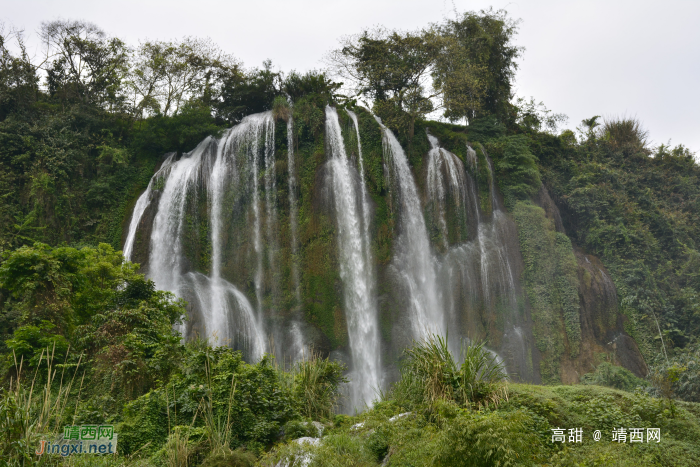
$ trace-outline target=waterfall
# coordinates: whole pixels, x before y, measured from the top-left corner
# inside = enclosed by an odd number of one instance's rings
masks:
[[[340,274],[343,285],[344,299],[350,349],[353,366],[351,380],[351,392],[352,406],[357,409],[372,402],[376,391],[380,386],[380,369],[377,307],[374,289],[375,282],[369,244],[364,234],[365,222],[364,188],[355,169],[351,165],[344,146],[337,111],[330,107],[326,107],[326,134],[330,155],[328,163],[333,185],[333,194],[338,230],[338,240],[340,259]]]
[[[288,169],[288,187],[289,191],[288,198],[290,213],[291,251],[292,257],[292,281],[295,293],[297,304],[301,307],[300,287],[298,265],[296,259],[298,252],[297,235],[298,225],[297,212],[298,208],[297,204],[295,164],[293,140],[293,121],[291,115],[287,123]]]
[[[202,142],[189,154],[184,156],[178,161],[172,165],[161,195],[153,225],[150,242],[151,248],[149,260],[149,275],[154,281],[159,289],[169,291],[179,296],[182,283],[182,232],[184,221],[184,211],[188,192],[196,190],[199,177],[203,154],[211,148],[211,138],[207,138]]]
[[[211,230],[212,252],[211,311],[210,322],[217,329],[240,329],[240,326],[231,326],[229,321],[232,314],[229,306],[232,296],[246,318],[243,329],[249,329],[245,335],[248,342],[247,347],[253,359],[260,359],[266,349],[262,306],[263,254],[261,234],[262,226],[258,182],[259,178],[258,171],[262,158],[266,170],[265,177],[266,197],[271,197],[274,190],[274,169],[267,170],[274,166],[274,122],[269,112],[247,116],[240,124],[225,134],[221,141],[210,179]],[[252,232],[255,257],[254,285],[257,304],[255,312],[246,297],[237,288],[221,277],[221,271],[224,230],[231,226],[222,225],[223,216],[222,207],[227,194],[233,186],[235,192],[247,194],[250,198],[254,219]],[[276,217],[276,210],[266,203],[268,234],[271,230]],[[273,265],[275,243],[270,242],[270,265]],[[240,174],[236,169],[242,165],[246,173]],[[231,341],[230,336],[224,336],[223,344]],[[260,140],[264,140],[264,146],[260,147]],[[268,235],[269,241],[273,235]]]
[[[520,321],[517,315],[517,297],[518,289],[511,259],[516,252],[510,250],[508,241],[518,237],[513,223],[501,210],[490,161],[484,153],[490,177],[489,190],[493,211],[490,217],[482,215],[475,181],[466,171],[462,162],[457,156],[440,147],[436,138],[428,134],[431,146],[428,158],[426,183],[429,207],[433,212],[441,231],[442,245],[447,252],[436,262],[441,294],[445,309],[447,325],[451,332],[448,342],[451,353],[458,355],[461,337],[476,338],[489,331],[483,325],[483,313],[492,320],[496,313],[505,312],[506,327],[504,337],[505,344],[500,346],[511,353],[526,354]],[[451,203],[455,210],[454,218],[463,217],[472,225],[474,234],[471,239],[452,245],[447,244],[448,230],[446,219],[447,194],[451,194]],[[473,172],[479,167],[476,153],[471,147],[467,147],[466,160]]]
[[[415,182],[404,151],[392,132],[378,121],[383,129],[383,145],[385,154],[387,154],[391,173],[397,193],[395,198],[398,204],[399,233],[395,241],[395,250],[391,266],[409,300],[409,311],[414,338],[420,338],[429,332],[446,335],[446,323],[439,297],[435,271],[427,231]]]
[[[152,189],[154,181],[161,177],[165,173],[172,163],[175,153],[171,153],[165,160],[161,167],[151,179],[145,191],[138,199],[135,205],[130,224],[126,241],[123,249],[123,253],[125,260],[130,261],[133,253],[133,249],[136,236],[136,232],[144,213],[151,203]]]
[[[367,193],[364,170],[364,166],[362,152],[361,141],[357,116],[354,112],[348,110],[347,113],[352,120],[355,128],[358,147],[358,157],[360,170],[361,190],[361,197],[363,216],[363,231],[365,255],[367,264],[373,267],[373,263],[371,257],[371,253],[370,249],[371,241],[369,229],[370,223],[370,207],[367,197]]]
[[[446,216],[447,206],[446,206],[448,191],[452,196],[452,200],[457,213],[463,212],[466,216],[467,187],[465,170],[462,161],[454,154],[439,147],[437,138],[428,134],[431,149],[428,154],[427,188],[432,210],[437,219],[441,235],[443,249],[448,249],[448,232]],[[460,220],[455,218],[455,223]]]
[[[264,118],[247,118],[242,124],[225,133],[217,145],[216,157],[209,178],[209,194],[212,256],[211,279],[198,273],[198,284],[206,282],[209,292],[208,298],[196,293],[200,310],[205,310],[205,325],[209,338],[214,337],[217,344],[228,345],[241,342],[253,359],[260,359],[265,350],[263,328],[260,315],[255,313],[246,297],[236,287],[221,276],[221,267],[223,260],[223,247],[224,229],[228,227],[223,224],[223,206],[226,195],[230,186],[237,186],[241,184],[241,175],[237,169],[236,160],[241,150],[240,141],[246,141],[253,138],[256,142],[260,135],[261,127],[267,123]],[[237,308],[243,318],[237,322],[235,320]]]
[[[253,227],[253,240],[254,250],[256,257],[256,270],[254,278],[254,282],[258,315],[262,315],[263,256],[261,234],[261,225],[258,172],[259,166],[258,155],[259,157],[259,138],[262,127],[270,117],[268,114],[256,114],[255,135],[252,142],[253,149],[250,152],[248,163],[252,170],[251,178],[253,183],[252,190],[252,202],[254,216]]]
[[[485,291],[489,289],[489,284],[494,281],[488,276],[495,276],[501,288],[500,292],[507,298],[510,309],[515,306],[516,297],[515,280],[510,259],[513,253],[508,251],[507,244],[508,238],[517,238],[517,231],[512,223],[502,211],[500,200],[496,190],[496,183],[491,160],[482,150],[489,176],[489,180],[492,211],[492,219],[489,224],[479,223],[479,240],[482,247],[482,285]],[[485,294],[486,298],[491,300],[491,294]]]
[[[266,216],[265,222],[266,230],[266,243],[268,255],[269,268],[271,280],[270,287],[273,292],[273,304],[279,297],[279,288],[280,282],[277,252],[278,252],[277,225],[276,173],[275,168],[275,141],[274,120],[270,117],[266,123],[268,127],[265,132],[264,161],[265,170],[264,175],[265,206]]]
[[[275,122],[270,111],[250,116],[218,138],[207,138],[188,154],[168,156],[135,205],[123,250],[125,258],[143,263],[146,275],[160,288],[188,301],[188,320],[181,330],[186,338],[198,333],[215,345],[229,345],[244,352],[247,361],[257,360],[268,350],[296,362],[305,357],[312,344],[321,350],[347,352],[350,369],[350,411],[371,404],[393,359],[411,340],[433,333],[448,337],[449,350],[458,356],[462,338],[478,340],[490,336],[493,348],[509,363],[509,369],[525,372],[531,335],[520,295],[517,229],[500,201],[489,156],[468,146],[464,159],[441,147],[436,137],[428,135],[430,146],[418,180],[393,132],[381,125],[384,172],[389,190],[386,199],[371,198],[364,157],[374,157],[375,141],[361,140],[360,119],[354,112],[341,113],[327,106],[325,115],[326,161],[322,168],[315,147],[309,150],[305,139],[297,155],[293,119],[286,121],[287,153],[275,154]],[[340,322],[337,315],[314,314],[315,296],[308,297],[310,322],[304,321],[302,295],[309,284],[301,271],[316,211],[330,215],[336,231],[338,265],[329,280],[339,274],[348,345],[345,349],[329,349],[325,340]],[[380,212],[382,239],[390,232],[392,249],[387,262],[378,263],[373,247],[373,210]],[[380,339],[379,311],[391,320],[386,343]],[[478,186],[474,173],[487,175],[489,185]],[[347,122],[350,140],[342,139],[341,122]],[[491,209],[481,209],[480,195],[490,201]],[[336,296],[331,298],[332,307],[317,308],[335,313]],[[383,362],[383,344],[390,348],[389,358]],[[268,349],[268,334],[272,335],[276,348]],[[286,175],[288,186],[278,183]]]
[[[160,288],[188,300],[194,328],[215,345],[228,345],[245,350],[248,358],[256,361],[266,351],[262,304],[264,246],[261,234],[265,228],[269,268],[273,275],[277,269],[276,248],[276,223],[274,155],[274,124],[270,112],[247,116],[239,125],[226,132],[219,140],[207,138],[192,151],[176,161],[174,155],[169,156],[136,203],[124,249],[127,259],[133,257],[136,234],[153,199],[159,198],[152,222],[149,253],[147,261],[147,275]],[[253,289],[258,307],[253,307],[244,293],[224,276],[223,269],[232,267],[229,249],[232,236],[239,240],[248,234],[239,232],[231,222],[232,216],[239,216],[238,222],[252,227],[247,228],[254,258]],[[183,248],[183,237],[190,217],[197,216],[200,192],[206,195],[211,253],[210,275],[195,271]],[[260,205],[259,169],[264,166],[265,220]],[[252,223],[245,222],[246,211],[252,213]],[[240,282],[245,285],[248,279],[241,277]],[[189,329],[182,328],[184,337]]]

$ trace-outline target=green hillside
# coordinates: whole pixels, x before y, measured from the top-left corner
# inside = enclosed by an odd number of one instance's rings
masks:
[[[58,20],[43,25],[53,41],[51,61],[33,63],[18,36],[0,34],[0,465],[211,466],[635,465],[688,466],[700,464],[700,167],[686,147],[653,146],[637,119],[592,116],[574,130],[562,129],[564,118],[512,94],[520,49],[514,42],[518,26],[503,11],[472,12],[414,32],[365,30],[330,53],[331,72],[276,72],[270,62],[248,69],[207,40],[151,41],[132,47],[87,22]],[[274,231],[280,246],[279,272],[262,275],[264,290],[257,292],[248,239],[232,234],[221,273],[250,297],[259,294],[274,324],[301,315],[312,352],[294,364],[273,350],[256,363],[243,361],[245,353],[189,333],[198,324],[189,305],[147,278],[150,242],[147,229],[137,234],[131,263],[122,254],[134,206],[169,153],[178,161],[209,136],[219,137],[246,117],[265,110],[272,112],[276,195],[262,206],[278,210]],[[395,135],[404,151],[421,200],[431,250],[438,256],[477,237],[474,216],[491,219],[502,206],[507,231],[503,255],[517,274],[512,291],[497,290],[496,279],[487,284],[494,299],[471,303],[458,292],[466,332],[461,355],[452,356],[439,336],[416,342],[402,332],[407,308],[391,282],[401,214],[383,132],[375,116]],[[378,324],[385,381],[372,408],[347,414],[350,346],[334,209],[325,197],[328,153],[326,105],[336,108],[347,151],[356,165],[361,145],[365,186],[372,205],[371,252],[377,272]],[[459,161],[473,186],[474,208],[468,215],[457,194],[448,192],[443,221],[428,203],[430,134]],[[118,456],[36,456],[38,441],[62,434],[64,425],[113,425],[119,436]],[[212,269],[211,227],[204,193],[188,202],[182,250],[190,271],[207,275]],[[290,145],[296,162],[298,251],[291,245],[292,215],[287,168]],[[507,349],[512,318],[525,336],[521,355],[507,355],[501,362],[485,349]],[[660,442],[631,442],[632,428],[660,428]],[[250,222],[244,211],[233,211],[227,221],[242,232]],[[567,443],[552,442],[553,429],[566,429]],[[582,428],[582,442],[568,442],[569,428]],[[612,432],[625,427],[627,442],[612,441]],[[314,445],[297,442],[301,437],[318,438]],[[349,113],[358,115],[357,136]]]

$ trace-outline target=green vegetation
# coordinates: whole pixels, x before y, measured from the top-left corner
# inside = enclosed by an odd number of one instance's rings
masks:
[[[431,409],[440,401],[450,401],[460,406],[488,407],[490,402],[497,406],[505,394],[503,382],[505,378],[504,366],[496,360],[496,356],[485,349],[483,343],[475,345],[463,345],[460,357],[461,365],[458,366],[454,358],[448,349],[446,339],[437,335],[430,335],[423,341],[417,343],[405,351],[405,359],[402,364],[400,381],[392,388],[391,397],[403,406],[415,410],[424,405]]]
[[[336,410],[345,367],[315,355],[297,364],[289,373],[276,367],[274,357],[267,356],[253,366],[242,361],[241,353],[225,347],[212,348],[207,342],[193,341],[183,345],[175,328],[185,313],[182,301],[175,301],[171,294],[155,290],[153,283],[137,273],[137,266],[126,261],[106,243],[94,248],[49,247],[40,243],[6,254],[0,270],[0,287],[8,293],[3,309],[4,327],[2,374],[5,385],[0,391],[0,451],[12,466],[35,461],[31,451],[41,438],[61,433],[64,425],[91,423],[114,423],[120,436],[119,453],[149,458],[157,465],[184,465],[186,461],[216,466],[226,458],[253,459],[279,437],[280,429],[293,420],[329,420]]]
[[[499,11],[468,12],[420,31],[367,30],[344,41],[328,59],[348,80],[344,86],[322,73],[277,72],[268,60],[259,68],[246,68],[208,40],[147,41],[135,49],[86,22],[58,20],[41,25],[48,61],[38,64],[28,56],[20,33],[0,30],[0,465],[269,466],[285,459],[314,466],[605,465],[697,465],[700,440],[700,167],[685,146],[651,146],[640,121],[626,117],[585,119],[577,130],[556,131],[563,118],[531,100],[512,99],[513,79],[520,48],[512,44],[518,24]],[[326,198],[325,106],[347,107],[357,113],[366,185],[372,202],[371,247],[377,266],[381,337],[387,348],[402,308],[388,301],[390,282],[384,279],[395,247],[396,203],[383,156],[382,133],[370,111],[357,105],[360,98],[393,131],[404,147],[422,195],[429,132],[461,159],[476,182],[483,216],[491,217],[499,198],[517,227],[523,295],[519,308],[524,323],[531,318],[534,347],[526,357],[547,386],[509,384],[501,366],[483,344],[465,345],[460,356],[449,354],[444,337],[433,336],[394,356],[401,369],[371,410],[351,416],[337,414],[346,381],[345,366],[326,357],[348,347],[333,209]],[[313,331],[318,346],[307,358],[285,370],[271,354],[254,364],[244,362],[241,353],[198,340],[182,343],[179,329],[186,315],[186,304],[148,281],[119,251],[132,207],[167,153],[183,154],[252,113],[269,110],[274,118],[276,197],[279,218],[280,276],[265,279],[263,303],[285,315],[297,312]],[[32,455],[40,438],[59,434],[64,424],[113,423],[120,436],[119,456],[62,458]],[[187,198],[182,250],[194,270],[207,272],[211,266],[211,235],[202,192]],[[598,351],[615,343],[623,329],[635,340],[649,368],[645,377],[613,364],[614,356]],[[587,291],[598,284],[582,263],[595,255],[595,267],[615,288],[617,302],[591,316],[584,315]],[[287,157],[290,142],[295,152],[298,252],[291,253]],[[662,443],[612,443],[611,429],[660,427]],[[359,157],[355,127],[345,111],[338,116],[350,159]],[[583,443],[551,443],[552,428],[583,428]],[[450,213],[450,244],[464,242],[470,234],[462,222]],[[477,324],[502,333],[502,310],[488,316],[480,309]],[[252,281],[252,275],[233,254],[223,267]],[[293,260],[299,266],[299,300],[293,288]],[[436,110],[453,123],[425,121]],[[246,224],[245,216],[231,217],[236,230]],[[321,438],[316,444],[294,442],[301,437]],[[469,163],[468,145],[476,151],[477,165]],[[596,428],[604,432],[601,442],[590,439]],[[553,203],[544,203],[542,193],[552,193]],[[247,251],[250,245],[243,239],[235,247]],[[605,334],[592,339],[590,326]],[[583,362],[573,377],[572,362]],[[562,380],[583,383],[561,387]]]
[[[552,221],[546,218],[543,209],[529,202],[519,201],[512,211],[518,228],[520,247],[525,265],[524,284],[530,302],[534,324],[533,333],[537,347],[543,355],[540,365],[540,373],[544,382],[553,383],[560,381],[559,360],[567,346],[572,357],[576,357],[579,351],[581,336],[579,317],[577,265],[573,253],[570,240],[566,235],[555,231]]]
[[[407,351],[408,360],[400,381],[376,403],[373,409],[353,417],[338,416],[317,444],[282,443],[261,459],[261,465],[270,467],[281,460],[308,459],[310,466],[394,466],[591,465],[611,465],[692,466],[699,455],[700,429],[697,404],[676,402],[673,410],[667,401],[651,397],[643,392],[628,392],[596,386],[535,386],[505,383],[499,376],[496,380],[501,393],[498,405],[461,404],[454,396],[453,388],[463,387],[440,339],[432,336]],[[621,443],[612,440],[612,430],[622,427],[661,428],[661,443]],[[479,345],[465,348],[465,364],[476,370],[472,362],[484,362],[485,350]],[[489,370],[497,368],[488,363],[475,380],[489,387]],[[426,398],[405,398],[402,387],[416,387]],[[582,429],[582,440],[578,443],[568,441],[570,427]],[[553,428],[564,428],[566,443],[552,442]],[[593,439],[594,430],[601,430],[600,442]]]
[[[594,372],[586,374],[581,377],[581,384],[605,386],[632,392],[636,389],[648,386],[648,382],[635,376],[628,369],[613,365],[608,362],[603,362],[596,367]]]
[[[656,365],[665,365],[685,348],[697,352],[700,324],[697,303],[700,284],[697,279],[700,256],[698,252],[700,192],[700,168],[689,151],[682,146],[649,148],[639,122],[628,119],[611,119],[598,127],[595,118],[584,122],[578,140],[572,132],[563,132],[559,138],[541,134],[532,140],[533,153],[538,154],[540,172],[561,212],[564,227],[572,242],[589,252],[598,255],[609,270],[616,288],[627,331],[637,342],[647,362]]]

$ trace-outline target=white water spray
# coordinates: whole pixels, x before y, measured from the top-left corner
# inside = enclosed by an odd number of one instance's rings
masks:
[[[389,155],[390,168],[397,190],[396,202],[398,202],[399,234],[395,241],[395,252],[392,264],[395,273],[399,278],[408,296],[414,338],[419,339],[429,333],[446,334],[446,323],[439,297],[435,273],[428,236],[416,185],[405,154],[401,146],[391,131],[378,121],[382,127],[384,152]]]
[[[131,261],[136,234],[137,229],[141,221],[142,216],[151,203],[153,183],[165,174],[172,163],[175,154],[173,153],[166,158],[161,167],[151,179],[146,189],[138,199],[135,205],[131,220],[127,237],[123,250],[125,260]]]
[[[380,384],[380,368],[377,308],[374,287],[375,281],[369,246],[364,235],[364,225],[363,184],[357,180],[357,172],[351,165],[346,153],[336,110],[326,106],[326,135],[330,152],[329,166],[333,185],[333,193],[338,229],[338,239],[340,258],[340,274],[343,284],[345,307],[349,341],[353,365],[353,372],[351,378],[351,395],[353,407],[360,410],[364,404],[370,405]]]

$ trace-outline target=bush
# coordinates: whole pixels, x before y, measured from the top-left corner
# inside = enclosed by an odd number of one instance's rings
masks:
[[[606,386],[627,391],[633,391],[638,387],[644,387],[649,385],[646,381],[637,377],[627,369],[613,365],[608,362],[604,362],[597,366],[594,372],[581,376],[581,384]]]
[[[319,429],[311,423],[300,420],[293,420],[284,425],[283,430],[285,439],[289,441],[300,438],[307,437],[320,437]]]
[[[530,151],[528,138],[524,134],[505,137],[489,142],[486,147],[494,161],[495,177],[502,193],[507,207],[511,207],[518,200],[526,199],[536,194],[541,185],[540,173],[537,164],[537,157]]]
[[[604,124],[601,129],[602,138],[610,144],[616,149],[629,148],[633,150],[640,150],[646,148],[648,141],[649,132],[643,128],[641,122],[635,118],[623,117],[614,117],[605,120]]]
[[[669,362],[660,363],[652,366],[650,369],[650,374],[654,387],[654,391],[660,395],[667,398],[674,397],[691,402],[700,402],[700,344],[696,342],[688,345],[686,349],[680,350],[676,350],[675,355],[670,358]]]
[[[254,467],[256,459],[253,454],[242,449],[237,449],[237,450],[224,454],[219,454],[208,457],[201,465],[201,467]]]
[[[340,386],[348,381],[343,375],[345,367],[342,363],[321,358],[319,355],[312,353],[309,358],[298,362],[292,370],[292,391],[301,411],[302,415],[308,418],[317,420],[322,419],[331,419],[341,396]]]
[[[455,467],[462,466],[477,467],[533,465],[533,459],[539,456],[539,450],[536,436],[527,429],[526,424],[528,418],[523,412],[505,413],[463,413],[451,420],[439,435],[437,452],[433,460],[433,465]]]
[[[473,405],[479,406],[487,405],[491,402],[498,404],[505,391],[504,381],[506,377],[503,364],[497,361],[496,356],[487,350],[483,343],[463,345],[461,351],[463,362],[459,367],[448,349],[446,338],[432,334],[405,351],[405,358],[401,370],[401,380],[392,388],[391,397],[408,406],[417,406],[424,405],[431,409],[438,401],[445,400],[454,401],[462,406]]]

